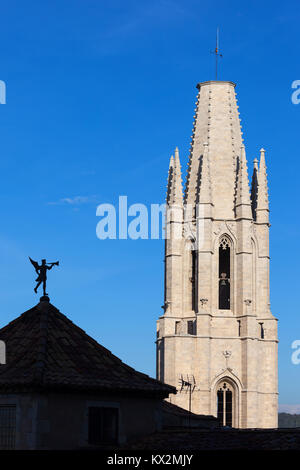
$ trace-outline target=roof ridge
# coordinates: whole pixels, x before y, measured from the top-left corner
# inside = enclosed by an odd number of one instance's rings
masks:
[[[46,361],[47,352],[48,332],[48,320],[49,320],[48,316],[49,310],[47,307],[48,301],[46,305],[39,303],[37,307],[40,311],[41,309],[39,324],[40,334],[38,347],[37,352],[37,357],[35,365],[34,381],[42,385],[44,373]]]

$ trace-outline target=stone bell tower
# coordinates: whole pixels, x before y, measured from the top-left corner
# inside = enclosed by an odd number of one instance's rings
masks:
[[[184,390],[180,391],[182,379],[193,383],[191,406],[192,413],[216,415],[221,424],[241,428],[277,428],[277,321],[270,311],[269,288],[269,209],[265,151],[260,149],[260,162],[255,158],[250,197],[247,163],[240,122],[234,83],[227,81],[210,81],[198,84],[198,90],[191,147],[184,196],[182,190],[181,169],[178,148],[170,162],[167,193],[167,216],[166,221],[167,237],[165,247],[165,293],[164,312],[157,322],[157,378],[178,388],[177,394],[172,397],[172,402],[184,408],[189,409],[189,394]]]

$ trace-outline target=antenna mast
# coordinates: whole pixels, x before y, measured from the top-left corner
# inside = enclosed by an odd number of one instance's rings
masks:
[[[215,53],[214,51],[216,58],[216,81],[218,78],[218,57],[222,58],[222,54],[219,53],[219,27],[217,27],[216,36],[216,44]]]
[[[196,383],[194,375],[193,374],[190,378],[188,374],[186,381],[181,374],[180,382],[181,386],[180,392],[182,392],[184,390],[189,393],[189,420],[188,418],[189,424],[189,428],[191,425],[191,411],[192,397],[192,393],[193,393],[195,389]]]

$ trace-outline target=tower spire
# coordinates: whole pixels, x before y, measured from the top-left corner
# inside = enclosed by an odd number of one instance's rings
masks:
[[[167,203],[170,205],[174,204],[177,205],[183,205],[182,181],[181,172],[181,166],[179,156],[179,151],[177,146],[175,152],[175,157],[171,156],[170,162],[168,182],[168,188]]]
[[[267,173],[265,157],[265,150],[262,148],[260,151],[260,162],[258,174],[258,179],[257,202],[257,222],[268,222],[269,203],[268,192]]]
[[[234,210],[236,186],[236,162],[242,143],[242,135],[235,90],[235,84],[231,82],[213,81],[198,84],[199,93],[197,98],[187,177],[186,182],[185,203],[192,206],[199,200],[199,176],[201,169],[200,155],[204,155],[204,143],[208,143],[211,184],[211,188],[214,206],[214,213],[216,218],[234,218]]]
[[[172,154],[170,158],[170,159],[168,175],[167,188],[166,203],[169,204],[170,204],[170,199],[172,182],[174,175],[174,158]]]

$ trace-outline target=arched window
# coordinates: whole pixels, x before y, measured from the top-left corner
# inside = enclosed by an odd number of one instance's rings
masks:
[[[223,309],[228,310],[230,309],[230,270],[231,272],[230,263],[230,241],[226,236],[222,236],[220,240],[219,249],[219,309]]]
[[[235,400],[234,390],[233,386],[226,381],[222,381],[219,386],[217,390],[217,417],[219,422],[221,426],[225,426],[232,427],[234,419],[233,412],[234,414],[234,398]]]

